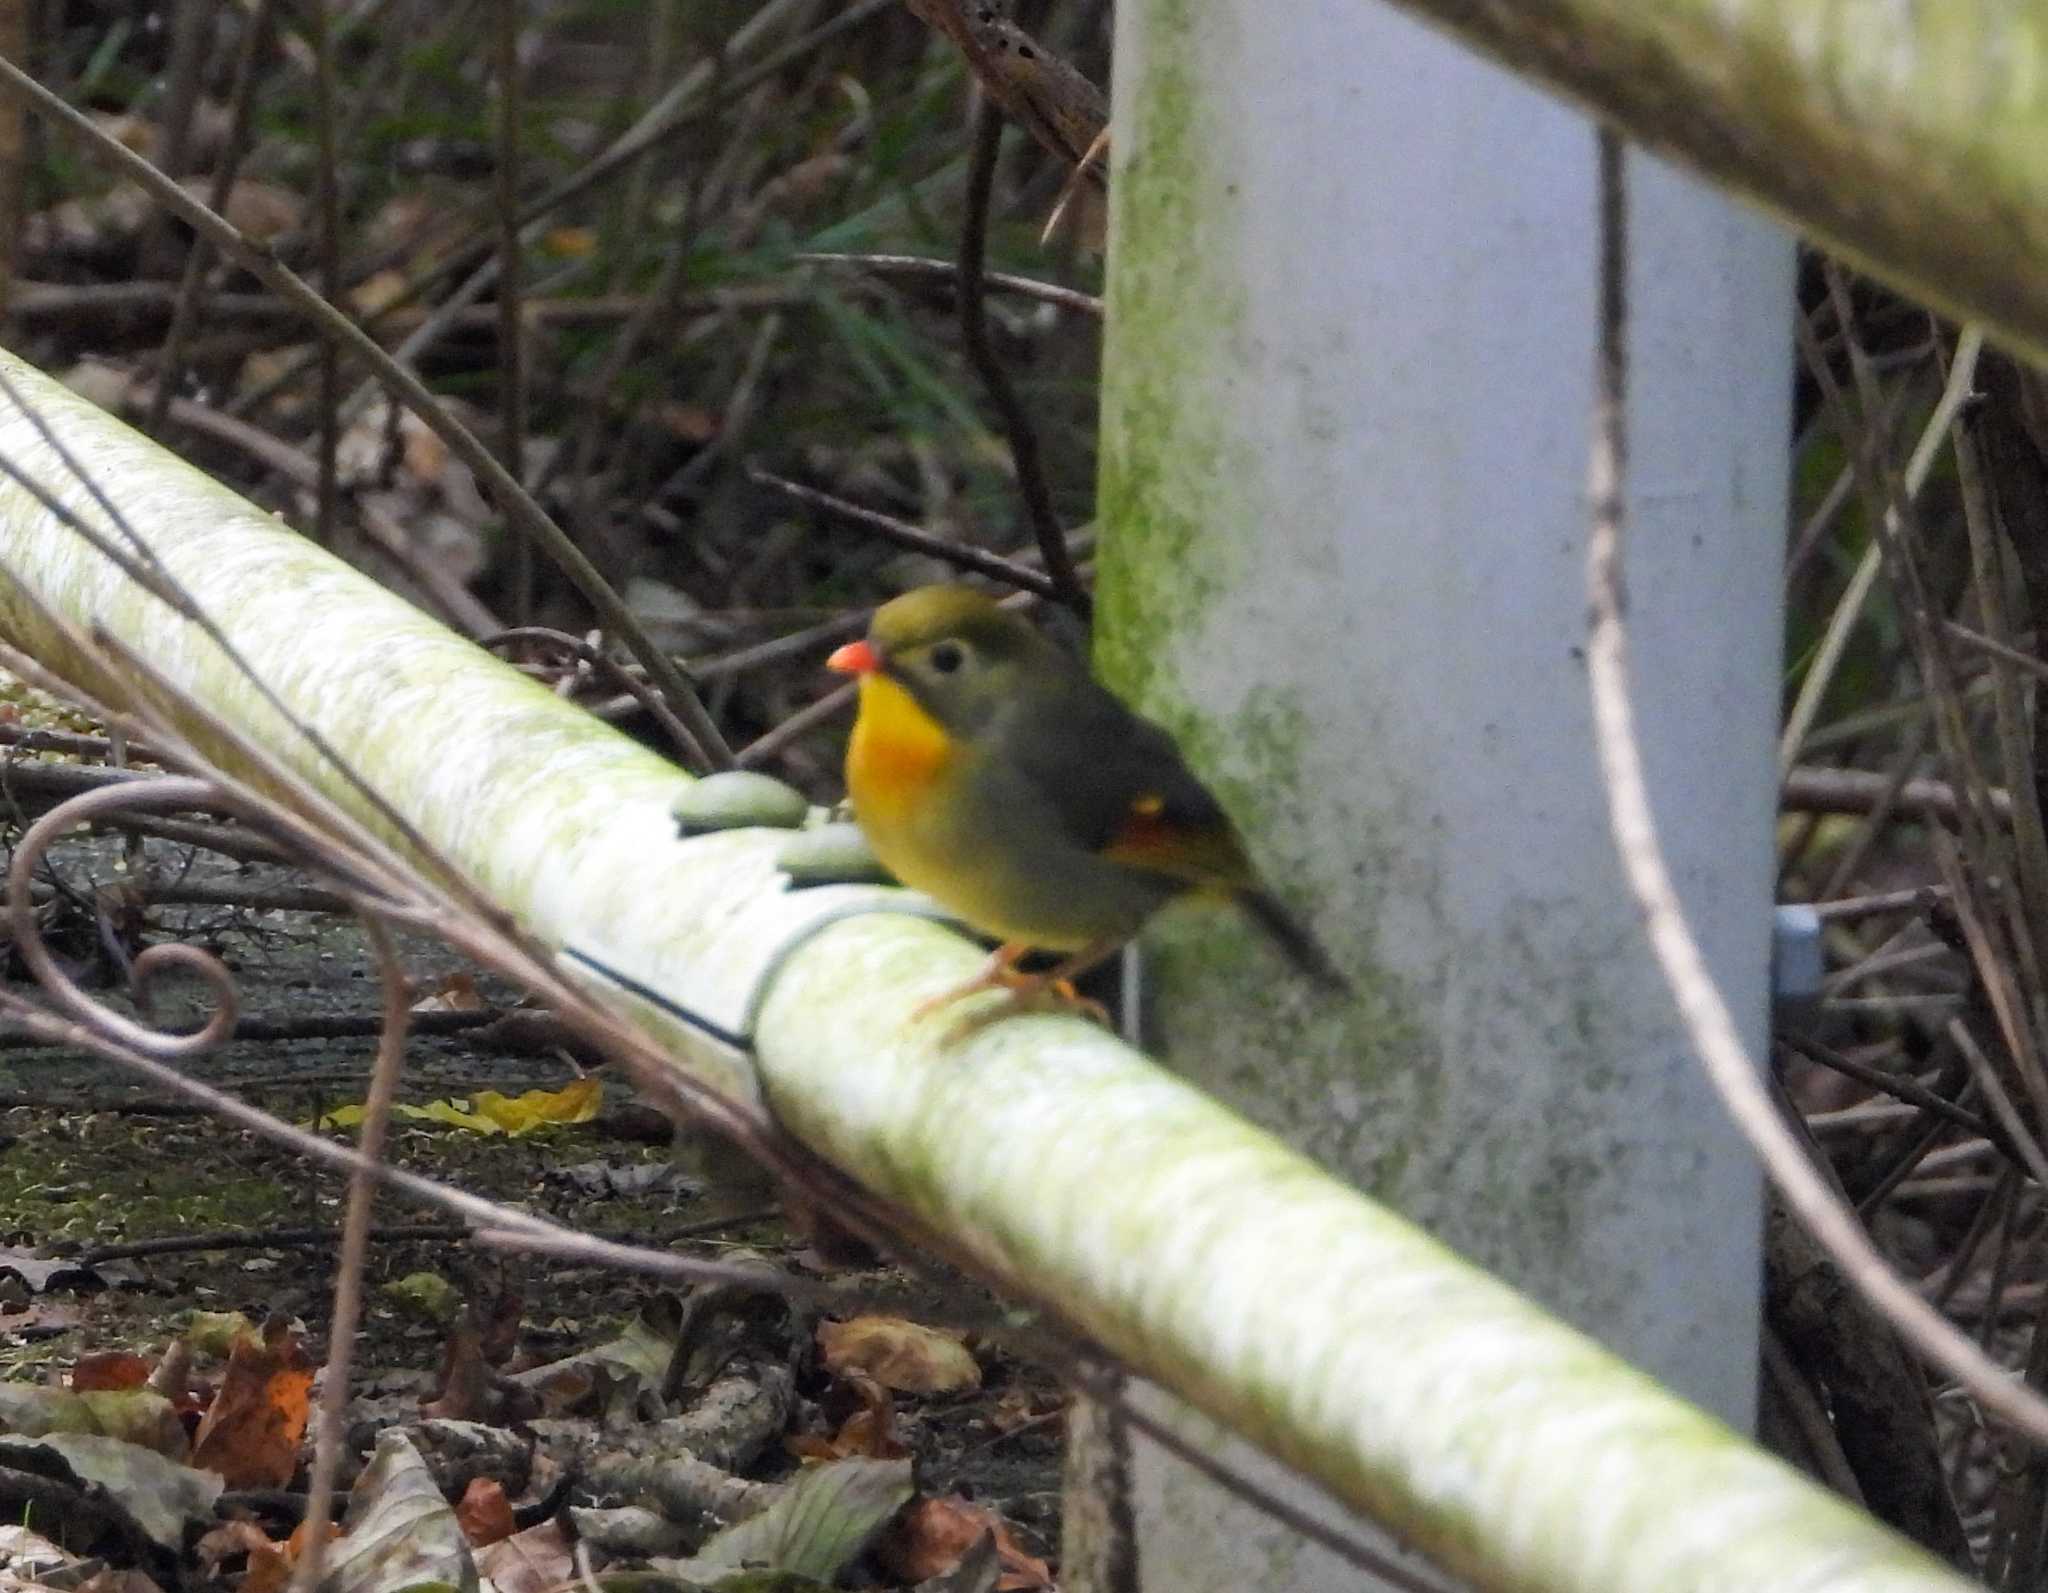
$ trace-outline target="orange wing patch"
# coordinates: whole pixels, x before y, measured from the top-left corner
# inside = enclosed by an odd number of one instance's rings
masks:
[[[1140,794],[1130,803],[1125,820],[1099,854],[1111,861],[1184,879],[1193,883],[1235,887],[1245,875],[1245,864],[1235,838],[1226,827],[1191,826],[1166,818],[1164,797],[1150,792]]]

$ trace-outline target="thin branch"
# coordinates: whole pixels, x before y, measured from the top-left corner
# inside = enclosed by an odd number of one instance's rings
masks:
[[[521,0],[497,0],[495,77],[497,94],[495,192],[500,222],[497,287],[500,448],[508,473],[524,482],[526,379],[523,332],[524,246],[518,214],[522,83],[518,49]],[[535,596],[534,548],[527,538],[518,538],[512,550],[510,608],[516,625],[532,624]]]
[[[306,0],[305,19],[315,60],[314,118],[317,166],[315,212],[319,295],[329,304],[338,304],[342,290],[340,198],[336,141],[336,76],[330,0]],[[338,485],[337,453],[342,425],[340,349],[335,339],[321,338],[319,345],[317,480],[314,540],[324,547],[333,544]],[[301,1590],[311,1588],[301,1573]]]
[[[802,252],[790,257],[797,263],[851,267],[882,277],[902,277],[920,280],[942,280],[950,286],[958,286],[959,262],[921,256],[826,252]],[[1101,319],[1106,311],[1101,297],[1033,278],[1005,272],[983,272],[983,282],[988,291],[1018,295]]]
[[[1924,886],[1820,901],[1810,904],[1818,917],[1825,921],[1845,921],[1899,911],[1923,912],[1947,897],[1946,887]]]
[[[237,1230],[196,1234],[184,1234],[91,1247],[72,1258],[81,1268],[120,1259],[247,1249],[331,1248],[341,1240],[343,1231],[328,1227]],[[374,1243],[452,1243],[466,1240],[472,1231],[468,1225],[416,1223],[372,1228],[367,1238]]]
[[[211,185],[209,203],[214,210],[225,209],[251,139],[255,93],[261,66],[273,36],[276,0],[259,0],[254,14],[246,24],[231,94],[230,130]],[[162,351],[157,362],[159,377],[145,427],[153,435],[159,435],[171,401],[182,382],[187,344],[206,301],[206,276],[215,254],[204,236],[195,236],[187,253]]]
[[[737,758],[740,768],[752,768],[773,760],[806,735],[851,709],[856,702],[857,682],[846,682],[804,708],[786,716],[773,728],[739,751]]]
[[[1835,610],[1818,651],[1806,673],[1780,740],[1780,767],[1788,772],[1798,757],[1870,595],[1881,566],[1881,544],[1873,538]],[[1971,393],[1982,340],[1981,328],[1967,328],[1959,344],[1946,384],[1908,462],[1904,489],[1908,498],[1916,497],[1929,473],[1940,446]]]
[[[1893,789],[1893,782],[1884,774],[1861,770],[1801,766],[1788,772],[1781,791],[1781,805],[1790,810],[1829,813],[1869,813],[1881,806]],[[1911,779],[1896,787],[1895,805],[1898,811],[1920,818],[1958,819],[1965,811],[1964,799],[1952,783],[1930,779]],[[1988,792],[1992,811],[1999,819],[2010,816],[2010,793],[1995,787]]]
[[[374,1170],[381,1161],[402,1065],[409,1017],[409,987],[388,930],[376,918],[366,915],[360,920],[376,962],[383,996],[383,1020],[359,1141],[362,1163],[351,1173],[336,1271],[328,1344],[305,1521],[306,1547],[292,1581],[292,1593],[309,1593],[319,1585],[336,1480],[343,1454],[351,1367],[378,1185]]]
[[[910,523],[786,479],[757,466],[748,465],[748,478],[811,507],[822,509],[856,523],[898,545],[1051,600],[1059,598],[1059,588],[1050,576],[984,549],[942,538]]]
[[[989,212],[1003,125],[1002,113],[992,100],[983,100],[976,113],[958,266],[959,315],[964,346],[1003,422],[1009,438],[1019,491],[1057,597],[1085,619],[1093,608],[1058,521],[1042,465],[1036,430],[990,342],[985,306],[984,273]]]
[[[1921,1109],[1994,1144],[2017,1162],[2022,1159],[2016,1145],[2011,1144],[1998,1125],[1960,1106],[1912,1078],[1865,1065],[1820,1042],[1791,1031],[1779,1031],[1775,1036],[1778,1044],[1815,1063]]]
[[[1968,646],[1992,657],[2006,662],[2038,679],[2048,680],[2048,662],[2007,644],[1973,630],[1953,620],[1944,620],[1943,627],[1947,634]]]

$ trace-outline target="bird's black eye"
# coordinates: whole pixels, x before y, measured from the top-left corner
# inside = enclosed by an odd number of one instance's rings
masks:
[[[950,674],[958,670],[964,662],[965,654],[963,647],[956,642],[946,641],[939,643],[932,648],[930,655],[931,666],[940,674]]]

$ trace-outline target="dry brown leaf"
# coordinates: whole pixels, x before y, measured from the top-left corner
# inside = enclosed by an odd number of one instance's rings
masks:
[[[75,1593],[162,1593],[160,1586],[146,1573],[138,1569],[106,1567],[79,1584]]]
[[[295,192],[281,186],[243,178],[234,183],[220,212],[239,230],[258,241],[272,239],[296,228],[302,219],[304,203]],[[189,181],[185,186],[204,202],[211,203],[211,179]]]
[[[911,1393],[944,1393],[979,1388],[980,1368],[957,1337],[896,1317],[868,1315],[842,1322],[827,1320],[820,1324],[817,1336],[825,1367],[836,1374],[862,1372],[889,1389]]]
[[[551,1519],[492,1545],[475,1556],[478,1575],[498,1593],[549,1593],[575,1582],[574,1550],[559,1519]]]
[[[410,283],[405,274],[392,268],[371,274],[347,293],[349,307],[360,317],[371,318],[386,308],[399,302],[410,290]]]
[[[207,1531],[194,1546],[193,1553],[209,1574],[217,1574],[223,1562],[236,1556],[255,1554],[259,1550],[277,1550],[280,1546],[274,1543],[256,1522],[246,1519],[236,1519],[223,1522]]]
[[[141,1388],[147,1385],[154,1364],[146,1357],[127,1351],[101,1351],[81,1355],[70,1373],[69,1385],[75,1392],[108,1391]]]
[[[987,1414],[991,1423],[999,1432],[1007,1434],[1029,1427],[1050,1423],[1054,1419],[1063,1419],[1069,1401],[1065,1395],[1044,1395],[1021,1389],[1012,1389],[1000,1396]]]
[[[1108,122],[1108,101],[1099,88],[1076,68],[1047,50],[1013,22],[984,5],[963,5],[960,0],[905,0],[908,10],[952,40],[990,97],[1049,150],[1072,164],[1087,165],[1092,183],[1102,184],[1103,171],[1087,157]]]
[[[438,982],[413,1003],[410,1009],[413,1013],[448,1012],[473,1012],[485,1010],[488,1005],[479,990],[474,977],[466,971],[459,971]],[[432,455],[424,474],[435,474],[445,462],[446,455],[444,450]],[[420,468],[410,457],[408,463]]]
[[[281,1546],[267,1543],[251,1549],[246,1569],[239,1585],[239,1593],[283,1593],[292,1576],[292,1561]]]
[[[276,1488],[288,1485],[297,1467],[299,1448],[307,1424],[313,1368],[289,1322],[277,1317],[266,1324],[263,1342],[237,1341],[220,1387],[194,1438],[191,1465],[219,1473],[232,1488]]]
[[[473,1420],[486,1419],[493,1406],[490,1366],[483,1354],[481,1337],[469,1308],[465,1306],[445,1343],[436,1394],[421,1404],[422,1414],[432,1419]]]
[[[247,1566],[237,1593],[282,1593],[288,1585],[309,1541],[309,1522],[302,1522],[284,1543],[270,1542],[257,1532],[258,1541],[250,1546]],[[330,1543],[344,1535],[339,1524],[329,1521],[325,1534]]]
[[[1022,1593],[1026,1590],[1051,1589],[1054,1585],[1048,1564],[1018,1546],[1007,1523],[994,1512],[955,1496],[919,1499],[910,1506],[878,1547],[878,1557],[889,1571],[906,1581],[919,1582],[950,1572],[985,1534],[993,1534],[1002,1571],[997,1584],[998,1593]]]
[[[473,1307],[464,1305],[445,1343],[436,1394],[421,1404],[422,1414],[427,1417],[504,1424],[540,1415],[543,1401],[537,1394],[495,1371],[493,1360],[504,1360],[516,1342],[522,1307],[519,1295],[508,1292],[483,1303],[482,1309],[490,1314],[480,1330]]]
[[[843,1375],[841,1386],[857,1405],[831,1436],[797,1435],[786,1440],[786,1449],[799,1459],[818,1461],[836,1460],[855,1456],[878,1459],[898,1459],[910,1453],[908,1449],[895,1435],[894,1409],[887,1392],[872,1377],[856,1372]]]
[[[480,1476],[471,1479],[456,1509],[456,1516],[466,1538],[473,1546],[480,1547],[499,1542],[512,1536],[516,1529],[512,1508],[501,1483],[492,1478]]]

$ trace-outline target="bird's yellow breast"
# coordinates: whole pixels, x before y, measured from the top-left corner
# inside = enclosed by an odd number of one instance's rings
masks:
[[[890,837],[914,827],[925,802],[953,759],[954,745],[945,731],[898,682],[874,673],[861,681],[858,715],[849,744],[846,765],[847,787],[860,821],[886,862]]]

